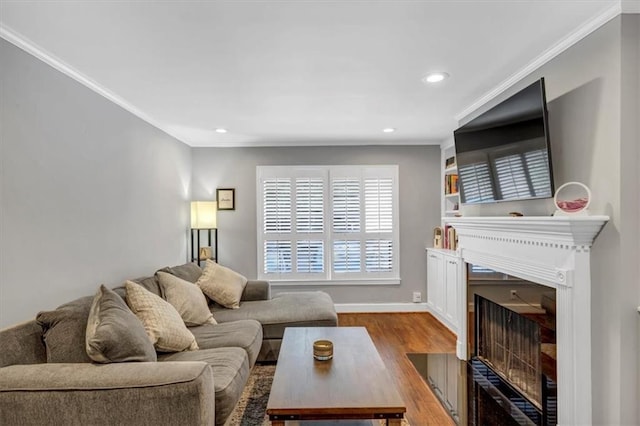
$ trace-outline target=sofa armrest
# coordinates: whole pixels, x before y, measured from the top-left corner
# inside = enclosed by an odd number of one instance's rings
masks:
[[[209,365],[203,362],[133,363],[106,364],[60,364],[51,363],[9,366],[0,369],[0,424],[39,425],[43,424],[60,425],[102,425],[125,424],[147,425],[172,424],[213,425],[215,420],[215,400],[213,374]]]
[[[258,280],[248,280],[248,281],[241,297],[241,301],[252,301],[269,300],[271,296],[270,293],[270,285],[268,281]]]

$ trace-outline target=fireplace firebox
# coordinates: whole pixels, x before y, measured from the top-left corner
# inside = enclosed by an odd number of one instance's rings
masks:
[[[548,312],[532,313],[520,313],[475,293],[474,302],[475,355],[469,363],[470,424],[512,424],[555,425],[557,421],[557,390],[555,372],[555,361],[547,352],[549,347],[555,347],[554,318]],[[499,423],[493,423],[496,419],[501,419]]]

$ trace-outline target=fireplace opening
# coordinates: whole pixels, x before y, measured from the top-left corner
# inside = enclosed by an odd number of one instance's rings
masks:
[[[471,418],[477,421],[470,424],[485,424],[486,415],[497,416],[496,407],[502,407],[514,424],[554,425],[557,421],[557,385],[555,315],[555,290],[511,276],[469,264],[468,281],[468,292],[469,346],[473,355],[469,364]]]

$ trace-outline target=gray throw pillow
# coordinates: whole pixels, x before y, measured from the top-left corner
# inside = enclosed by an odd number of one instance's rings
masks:
[[[47,362],[54,363],[91,363],[85,349],[85,338],[88,316],[93,297],[87,296],[59,306],[56,310],[39,312],[36,318],[37,323],[43,328],[43,337],[46,348]]]
[[[86,334],[86,352],[92,360],[99,363],[128,362],[134,361],[143,362],[157,362],[157,356],[153,345],[145,331],[143,324],[129,308],[121,297],[113,291],[101,285],[93,300],[87,323]]]
[[[168,273],[182,279],[190,282],[195,283],[202,274],[202,270],[197,264],[193,263],[186,263],[186,264],[170,267],[166,267],[160,270],[159,271]]]

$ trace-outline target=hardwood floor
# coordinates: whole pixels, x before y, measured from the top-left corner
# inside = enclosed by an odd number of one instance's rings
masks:
[[[366,327],[378,351],[392,376],[399,391],[407,407],[406,417],[411,426],[444,425],[455,425],[428,386],[415,369],[406,354],[410,352],[425,353],[434,353],[455,352],[455,336],[431,315],[427,313],[363,313],[349,314],[341,313],[339,317],[339,326],[362,326]]]

